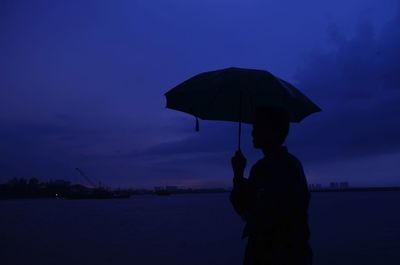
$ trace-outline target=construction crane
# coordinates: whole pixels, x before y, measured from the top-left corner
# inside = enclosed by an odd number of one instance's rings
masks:
[[[98,187],[84,172],[80,169],[79,168],[75,168],[79,173],[82,177],[84,177],[87,182],[93,187],[91,188],[96,188]]]

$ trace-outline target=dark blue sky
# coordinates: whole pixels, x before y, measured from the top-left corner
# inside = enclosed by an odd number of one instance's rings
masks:
[[[296,85],[324,110],[293,126],[287,144],[290,150],[302,160],[309,182],[326,184],[332,181],[348,181],[354,185],[400,185],[398,165],[400,161],[400,30],[400,4],[395,0],[298,1],[294,0],[266,1],[211,0],[195,1],[170,0],[154,1],[41,1],[0,1],[0,182],[15,177],[61,178],[83,182],[73,169],[79,167],[95,180],[111,186],[151,187],[157,185],[227,186],[231,184],[230,158],[236,148],[236,123],[201,121],[199,133],[195,133],[193,117],[166,109],[163,93],[182,81],[199,72],[232,66],[266,69]],[[252,149],[248,125],[244,132],[244,151],[250,166],[261,156],[260,152]]]

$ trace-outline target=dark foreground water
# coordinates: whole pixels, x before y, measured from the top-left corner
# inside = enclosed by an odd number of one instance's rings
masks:
[[[229,265],[241,264],[245,243],[240,237],[243,224],[238,216],[233,212],[227,194],[218,194],[163,196],[140,196],[124,200],[82,200],[78,201],[60,200],[38,200],[0,201],[0,265],[21,264],[59,265],[68,264],[100,265],[105,264],[134,264],[138,265],[157,264]],[[312,231],[312,245],[315,252],[315,264],[329,264],[396,265],[400,264],[400,192],[361,192],[357,193],[313,193],[310,211],[310,223]]]

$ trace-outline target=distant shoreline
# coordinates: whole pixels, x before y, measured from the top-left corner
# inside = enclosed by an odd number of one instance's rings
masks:
[[[400,192],[400,187],[358,187],[356,188],[347,188],[339,189],[327,188],[315,189],[309,191],[312,193],[330,193],[337,192],[341,193],[346,192]],[[182,192],[172,192],[168,195],[176,196],[174,195],[202,194],[230,193],[230,189],[213,189],[209,190],[206,189],[202,190],[194,190]],[[66,198],[50,196],[31,196],[33,197],[25,196],[11,195],[5,196],[0,193],[0,201],[6,200],[35,199],[66,199]],[[141,196],[146,195],[157,196],[157,194],[152,191],[148,190],[148,191],[140,193],[135,193],[131,194],[131,197]],[[99,198],[89,198],[92,199],[101,199]],[[103,199],[112,199],[110,198],[100,198]]]
[[[175,186],[157,187],[153,189],[113,189],[100,186],[94,187],[89,187],[79,184],[72,184],[68,181],[60,180],[45,182],[39,182],[35,177],[28,180],[21,178],[14,178],[8,182],[0,185],[0,200],[15,199],[33,199],[37,198],[70,199],[125,199],[132,196],[149,195],[164,196],[169,195],[200,194],[223,193],[230,193],[233,187],[227,188],[184,188]],[[317,185],[317,187],[310,185],[308,188],[311,193],[323,192],[396,192],[400,191],[400,186],[384,187],[350,187],[347,185],[337,185],[325,186]]]
[[[347,188],[339,189],[327,188],[313,189],[309,191],[311,192],[366,192],[385,191],[400,191],[400,187],[356,187],[352,188]]]

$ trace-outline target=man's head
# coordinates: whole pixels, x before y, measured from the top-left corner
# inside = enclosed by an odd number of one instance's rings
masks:
[[[287,136],[289,131],[290,123],[289,114],[283,109],[275,107],[270,107],[264,106],[256,108],[255,119],[253,125],[253,129],[252,133],[253,137],[253,143],[254,147],[265,150],[272,149],[281,146],[285,140]]]

